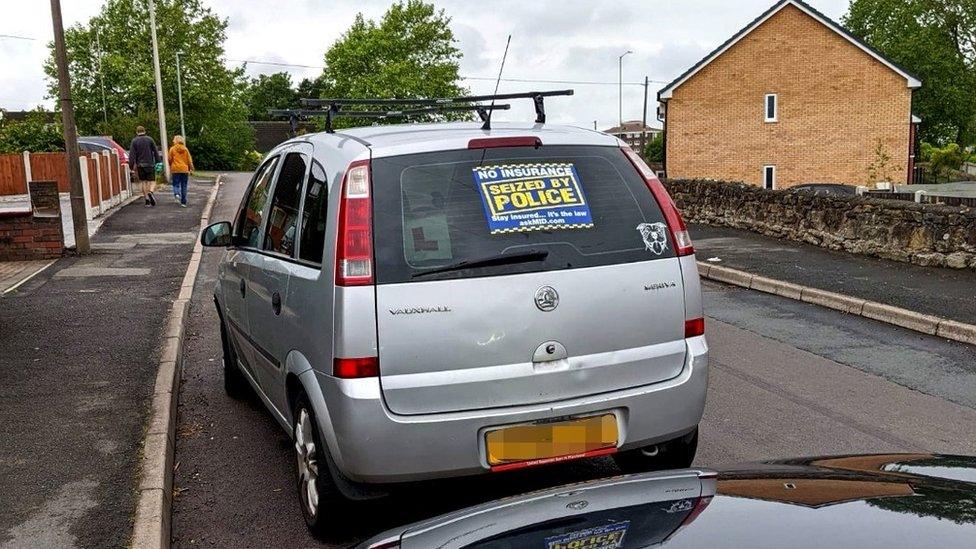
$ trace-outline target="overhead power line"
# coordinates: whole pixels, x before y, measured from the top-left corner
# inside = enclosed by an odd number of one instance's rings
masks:
[[[573,80],[557,80],[535,79],[509,78],[502,78],[501,80],[507,82],[532,83],[565,84],[588,85],[610,85],[617,86],[618,82],[587,81]],[[465,80],[488,81],[494,81],[496,78],[484,77],[460,76]],[[644,82],[622,82],[625,85],[644,86]],[[656,83],[665,84],[668,82],[653,80],[649,82]]]
[[[503,82],[526,83],[555,84],[588,85],[611,85],[616,86],[619,82],[579,80],[562,80],[540,79],[514,78],[500,78]],[[249,59],[227,59],[228,61],[252,64],[310,69],[324,69],[325,66],[288,63],[280,62]],[[462,80],[485,81],[495,82],[498,77],[467,76],[461,75]],[[644,82],[623,82],[624,85],[637,86],[643,86]],[[650,80],[651,83],[660,84],[666,84],[669,82],[657,80]]]
[[[18,39],[21,40],[36,41],[37,39],[29,37],[13,35],[4,34],[0,34],[0,38]]]
[[[287,63],[257,60],[239,59],[226,59],[229,61],[249,64],[268,65],[272,66],[291,67],[311,69],[323,69],[326,67],[322,66]]]

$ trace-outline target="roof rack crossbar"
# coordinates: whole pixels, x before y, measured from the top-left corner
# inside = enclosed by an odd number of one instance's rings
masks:
[[[338,117],[350,117],[374,119],[381,119],[403,117],[446,112],[465,112],[476,111],[483,120],[489,110],[509,110],[512,106],[508,104],[484,105],[452,105],[421,107],[412,109],[396,110],[361,111],[345,111],[337,104],[332,104],[326,110],[303,109],[268,109],[268,115],[275,117],[284,117],[289,119],[293,133],[296,131],[299,118],[326,117],[326,132],[333,134],[332,119]]]
[[[526,99],[533,99],[557,96],[574,96],[574,90],[569,90],[538,91],[504,94],[469,96],[446,98],[416,99],[349,99],[333,98],[313,99],[305,98],[300,100],[302,105],[306,107],[322,107],[334,105],[408,105],[429,106],[488,101],[495,100]]]
[[[315,116],[325,116],[326,120],[325,128],[328,133],[333,133],[332,121],[336,116],[380,119],[446,112],[476,111],[484,124],[483,129],[488,130],[490,121],[489,113],[493,110],[508,110],[510,105],[486,105],[482,102],[517,99],[532,99],[536,113],[536,124],[546,123],[544,98],[558,96],[574,96],[574,89],[566,90],[540,91],[447,98],[415,99],[343,99],[337,98],[301,99],[301,105],[306,109],[274,110],[268,111],[271,116],[286,117],[290,120],[293,132],[296,131],[298,119]],[[343,106],[416,107],[412,108],[369,111],[344,111]]]

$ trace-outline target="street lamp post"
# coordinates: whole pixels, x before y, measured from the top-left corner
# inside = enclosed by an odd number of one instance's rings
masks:
[[[153,60],[157,102],[157,107],[161,142],[160,144],[161,150],[165,151],[168,143],[167,135],[160,66],[156,28],[155,11],[155,5],[154,0],[148,0]],[[162,155],[162,161],[164,169],[164,174],[167,181],[170,179],[170,170],[166,153]]]
[[[97,27],[95,31],[96,47],[98,59],[98,70],[100,83],[103,113],[103,122],[105,126],[102,131],[107,133],[107,108],[104,82],[103,63],[103,52],[100,46],[100,35],[99,30]]]
[[[177,84],[178,98],[181,130],[181,134],[186,141],[186,134],[184,122],[184,117],[182,96],[181,83],[181,73],[180,56],[181,52],[177,51],[176,56]]]
[[[635,52],[629,50],[618,57],[618,87],[619,117],[619,126],[623,127],[622,112],[622,59],[627,55]]]

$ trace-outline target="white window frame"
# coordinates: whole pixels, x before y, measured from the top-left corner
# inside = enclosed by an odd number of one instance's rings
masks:
[[[767,165],[763,167],[762,177],[763,189],[774,190],[776,189],[776,181],[777,171],[775,165]],[[769,170],[772,170],[771,181],[767,181],[767,175],[769,172]]]
[[[779,107],[778,102],[778,94],[772,93],[765,95],[763,104],[764,114],[764,121],[767,123],[773,123],[778,122]],[[773,98],[773,116],[769,118],[769,102],[770,98]]]

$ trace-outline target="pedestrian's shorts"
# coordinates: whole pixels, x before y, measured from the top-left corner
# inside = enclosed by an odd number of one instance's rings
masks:
[[[155,180],[155,172],[153,166],[137,166],[137,180],[145,182],[151,182]]]

